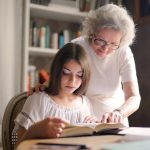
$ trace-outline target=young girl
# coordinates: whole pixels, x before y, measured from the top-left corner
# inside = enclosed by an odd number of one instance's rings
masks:
[[[17,130],[18,138],[19,142],[26,139],[41,137],[49,138],[52,137],[59,137],[66,123],[77,124],[75,123],[89,122],[93,122],[97,121],[95,117],[90,115],[90,111],[87,98],[83,95],[86,91],[89,82],[90,76],[90,68],[88,59],[84,50],[80,45],[71,43],[67,43],[63,48],[61,48],[58,52],[53,60],[50,72],[50,76],[51,80],[50,81],[47,89],[43,92],[35,93],[28,98],[21,112],[15,120],[15,125],[16,123],[15,129]]]

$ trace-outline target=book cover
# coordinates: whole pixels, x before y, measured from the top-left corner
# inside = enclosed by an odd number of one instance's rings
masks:
[[[122,128],[126,128],[125,127],[123,124],[119,123],[118,124],[114,123],[102,123],[104,124],[98,123],[80,123],[82,124],[70,125],[66,126],[66,127],[63,131],[61,135],[61,137],[77,136],[86,135],[101,134],[101,133],[103,134],[107,133],[105,134],[112,134],[110,133],[114,134],[114,133],[113,129],[117,129],[116,131],[118,130],[119,132],[119,128],[121,130]]]

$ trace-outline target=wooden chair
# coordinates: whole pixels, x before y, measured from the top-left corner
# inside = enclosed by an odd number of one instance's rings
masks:
[[[17,141],[17,135],[13,133],[12,132],[14,128],[14,120],[19,112],[20,112],[28,96],[27,97],[27,92],[25,92],[20,94],[19,94],[13,97],[9,102],[6,107],[3,118],[2,123],[2,142],[3,150],[13,150],[15,149],[15,145]]]

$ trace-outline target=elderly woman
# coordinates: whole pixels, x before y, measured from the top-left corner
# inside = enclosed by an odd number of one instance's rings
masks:
[[[83,27],[82,36],[72,41],[79,44],[83,46],[87,52],[90,60],[92,73],[90,83],[86,94],[90,100],[93,113],[99,118],[101,122],[105,123],[110,122],[124,122],[125,125],[128,125],[128,121],[127,117],[133,113],[139,108],[140,102],[140,97],[137,79],[136,72],[135,64],[133,55],[129,46],[132,44],[135,36],[135,27],[134,23],[132,19],[124,8],[113,4],[107,4],[95,10],[90,11],[88,15],[83,22]]]
[[[88,88],[86,92],[86,96],[90,99],[90,103],[91,109],[94,115],[99,118],[100,122],[105,123],[114,122],[116,123],[121,122],[128,126],[128,116],[135,112],[139,107],[141,98],[140,97],[138,84],[137,80],[135,64],[133,55],[131,50],[129,46],[133,43],[135,36],[135,27],[134,23],[132,19],[128,14],[125,8],[112,4],[107,4],[95,10],[91,10],[83,22],[83,27],[82,36],[76,39],[72,40],[72,42],[82,45],[85,49],[88,55],[91,67],[91,79]],[[37,87],[37,92],[39,89]]]

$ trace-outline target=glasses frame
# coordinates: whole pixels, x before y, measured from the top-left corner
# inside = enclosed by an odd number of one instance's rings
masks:
[[[116,50],[118,49],[120,45],[115,44],[113,43],[109,43],[103,39],[99,37],[97,37],[94,33],[91,38],[92,38],[92,43],[97,46],[104,47],[106,47],[106,45],[109,49]]]

